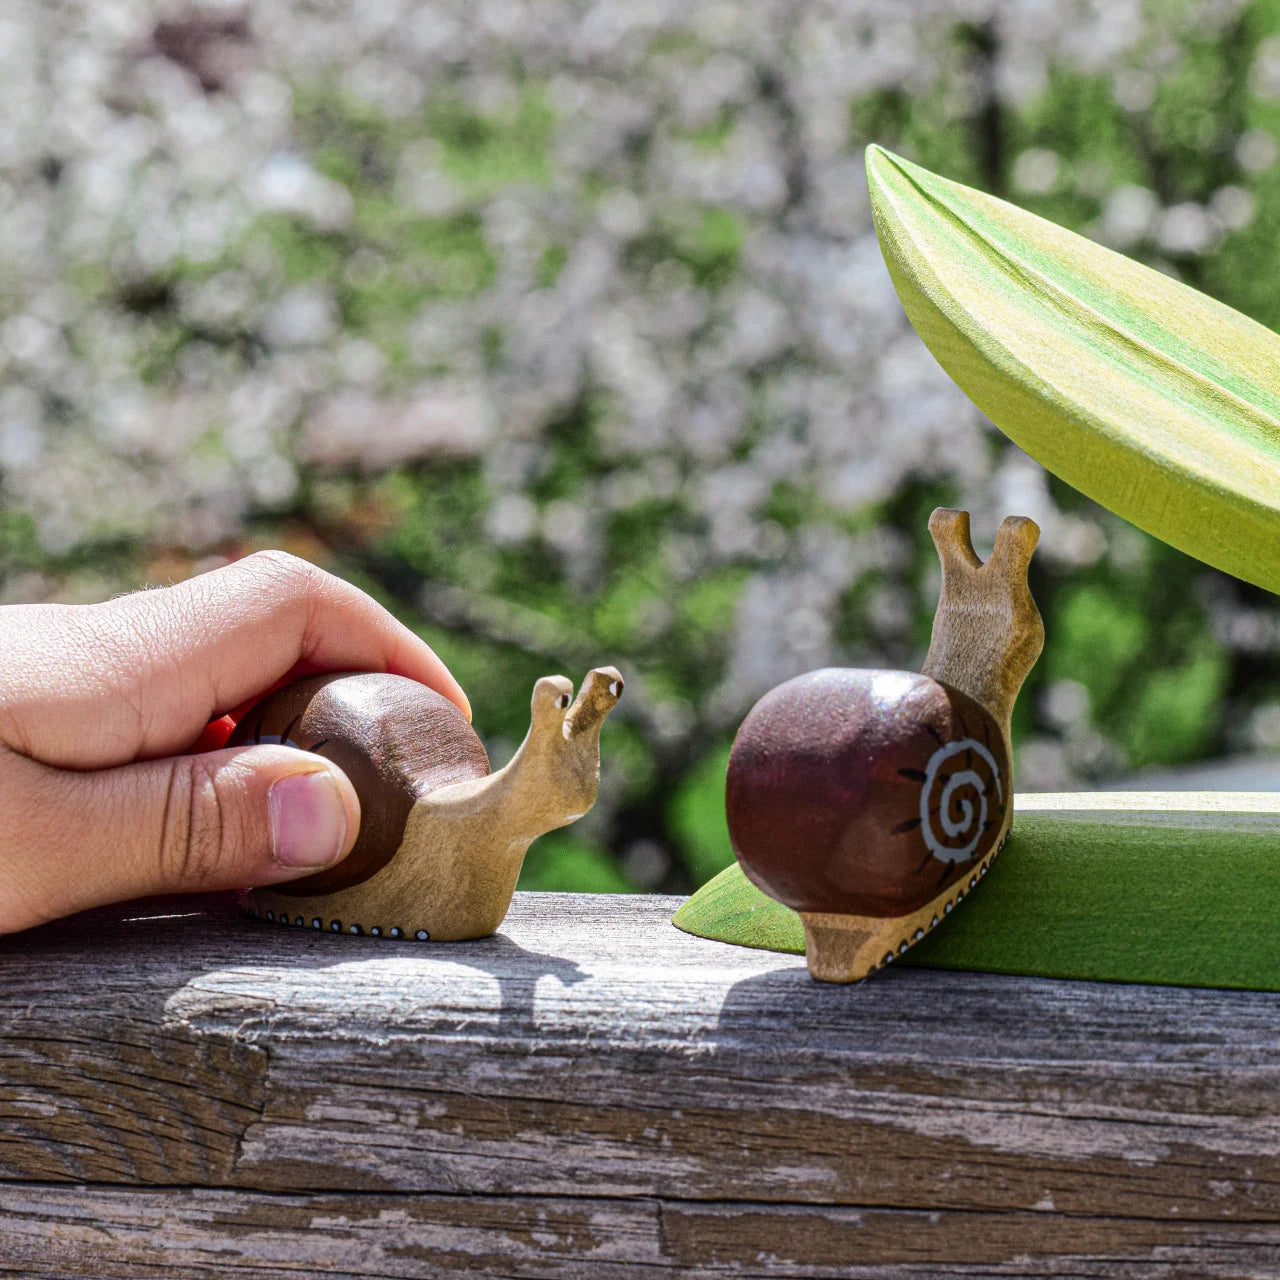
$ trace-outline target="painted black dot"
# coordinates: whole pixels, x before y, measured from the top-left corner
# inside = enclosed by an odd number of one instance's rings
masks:
[[[415,938],[420,941],[424,941],[429,940],[429,935],[428,931],[420,929],[415,933]]]
[[[378,937],[382,936],[382,929],[377,926],[372,926],[369,931],[371,936]]]
[[[330,930],[336,932],[341,932],[342,926],[341,921],[336,919],[330,922]]]
[[[389,931],[390,936],[394,938],[399,938],[403,936],[402,931],[399,927],[392,927]]]
[[[351,924],[348,929],[348,932],[353,935],[359,935],[363,932],[362,927],[358,924]]]
[[[320,918],[313,918],[311,922],[311,927],[314,929],[320,929],[322,926],[322,922]]]

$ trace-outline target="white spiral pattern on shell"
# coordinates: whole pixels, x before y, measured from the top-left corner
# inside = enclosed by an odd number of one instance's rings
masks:
[[[970,750],[986,762],[999,800],[1003,800],[1000,767],[986,745],[970,738],[945,743],[933,753],[926,768],[920,796],[920,828],[926,845],[933,857],[945,863],[963,863],[974,857],[983,836],[988,816],[987,781],[972,768],[956,771],[947,777],[938,805],[938,817],[942,830],[941,837],[933,827],[933,796],[942,764],[955,756]],[[972,788],[976,793],[977,807],[968,795],[955,796],[963,788]],[[960,821],[953,820],[951,814],[952,804],[959,804]],[[967,839],[967,843],[957,846],[948,845],[944,840]]]

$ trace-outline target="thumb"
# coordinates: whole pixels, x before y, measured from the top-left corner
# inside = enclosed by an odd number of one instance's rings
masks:
[[[285,746],[261,745],[150,761],[96,772],[65,771],[12,755],[0,761],[0,808],[15,818],[0,839],[0,865],[16,891],[12,902],[0,901],[0,933],[93,906],[153,894],[215,891],[278,883],[316,872],[346,857],[358,835],[361,808],[353,786],[341,769],[325,758]],[[24,923],[9,920],[15,905],[29,917]]]

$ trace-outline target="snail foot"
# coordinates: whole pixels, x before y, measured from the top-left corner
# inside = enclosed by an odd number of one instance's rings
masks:
[[[241,909],[248,915],[267,924],[281,925],[294,929],[399,941],[421,942],[430,941],[430,932],[424,928],[406,928],[396,925],[366,925],[327,916],[306,915],[265,906],[251,900],[242,902]]]
[[[1007,834],[990,853],[974,865],[969,875],[953,883],[943,892],[917,910],[901,917],[874,917],[835,913],[800,912],[806,939],[806,959],[810,974],[815,980],[836,983],[860,982],[878,969],[886,967],[935,929],[979,883],[1007,840]]]

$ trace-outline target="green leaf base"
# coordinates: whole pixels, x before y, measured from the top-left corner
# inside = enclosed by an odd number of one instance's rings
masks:
[[[1206,987],[1280,991],[1280,793],[1113,793],[1018,796],[1010,839],[983,882],[952,917],[896,962],[905,965],[1040,976]],[[758,891],[734,864],[689,898],[672,919],[677,928],[704,938],[783,952],[804,953],[804,933],[797,914]]]

